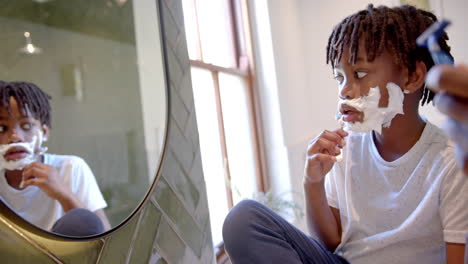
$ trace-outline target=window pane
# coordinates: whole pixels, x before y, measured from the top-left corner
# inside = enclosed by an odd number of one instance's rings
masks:
[[[236,204],[241,198],[251,198],[253,194],[257,190],[256,175],[257,177],[256,161],[253,146],[254,142],[252,134],[253,129],[247,92],[247,84],[243,78],[237,76],[220,73],[219,77],[221,98],[221,102],[223,114],[230,173],[233,190],[233,200]]]
[[[184,18],[185,30],[187,42],[187,46],[189,54],[190,59],[195,60],[201,60],[200,47],[199,48],[198,36],[197,19],[195,5],[195,0],[183,0],[183,8]]]
[[[235,67],[236,63],[232,33],[232,29],[230,19],[229,5],[227,0],[197,0],[197,7],[201,41],[203,61],[209,63],[224,67]]]
[[[205,180],[207,189],[208,201],[213,242],[214,246],[218,244],[222,241],[222,224],[228,212],[228,205],[225,181],[225,172],[223,164],[223,159],[221,147],[217,112],[213,81],[211,72],[206,70],[196,68],[192,68],[192,84],[194,91],[194,98],[200,142],[200,149]]]

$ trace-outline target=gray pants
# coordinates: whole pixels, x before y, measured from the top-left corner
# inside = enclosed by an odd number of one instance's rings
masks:
[[[58,234],[69,236],[76,236],[76,237],[96,235],[105,232],[104,227],[102,222],[98,216],[92,212],[88,210],[81,208],[76,208],[69,211],[59,219],[54,224],[51,231]]]
[[[328,264],[341,263],[348,263],[345,259],[325,249],[321,244],[311,237],[305,234],[270,209],[257,202],[250,200],[244,200],[236,205],[230,212],[224,221],[223,230],[223,237],[226,250],[233,264],[239,263],[244,264],[252,263],[256,264],[269,263],[267,264],[279,263],[283,264],[304,263]]]
[[[464,263],[467,264],[468,264],[468,233],[466,236],[465,251]]]

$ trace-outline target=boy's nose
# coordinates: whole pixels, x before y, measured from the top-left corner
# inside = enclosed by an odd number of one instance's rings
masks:
[[[345,100],[349,100],[357,97],[358,96],[358,92],[355,91],[357,91],[353,85],[353,84],[349,82],[342,85],[344,86],[340,89],[339,95],[340,99]]]
[[[9,143],[15,143],[22,142],[24,141],[23,136],[19,133],[17,129],[13,129],[11,133],[10,134],[9,139]]]

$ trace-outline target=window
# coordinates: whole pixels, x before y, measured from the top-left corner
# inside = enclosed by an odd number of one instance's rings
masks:
[[[265,182],[262,175],[263,166],[254,100],[252,64],[249,40],[248,20],[246,0],[183,0],[184,17],[188,48],[191,64],[192,82],[200,141],[200,146],[205,180],[207,187],[211,226],[214,245],[219,245],[222,241],[222,223],[230,208],[243,198],[252,197],[254,192],[265,190]]]

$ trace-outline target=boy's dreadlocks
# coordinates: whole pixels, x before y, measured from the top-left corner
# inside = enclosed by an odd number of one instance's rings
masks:
[[[359,40],[364,36],[365,49],[367,54],[367,58],[370,62],[383,53],[384,49],[388,50],[393,56],[395,64],[408,68],[410,74],[415,71],[417,61],[424,62],[428,71],[434,64],[431,57],[427,49],[416,46],[416,38],[421,34],[433,23],[438,20],[433,13],[407,5],[391,8],[383,6],[375,7],[370,3],[366,10],[360,11],[346,18],[339,24],[334,29],[329,38],[327,49],[327,57],[326,62],[331,64],[333,68],[341,59],[345,47],[349,46],[350,58],[350,63],[356,63],[359,46]],[[444,32],[439,41],[439,45],[451,58],[450,48],[446,42],[449,36]],[[429,103],[434,98],[434,93],[425,87],[423,93],[421,104]]]
[[[6,108],[9,114],[11,114],[10,97],[14,97],[18,103],[18,107],[21,113],[26,116],[30,113],[33,117],[49,127],[51,127],[51,121],[50,116],[51,108],[49,102],[51,97],[34,84],[27,82],[10,82],[0,81],[0,106]]]

